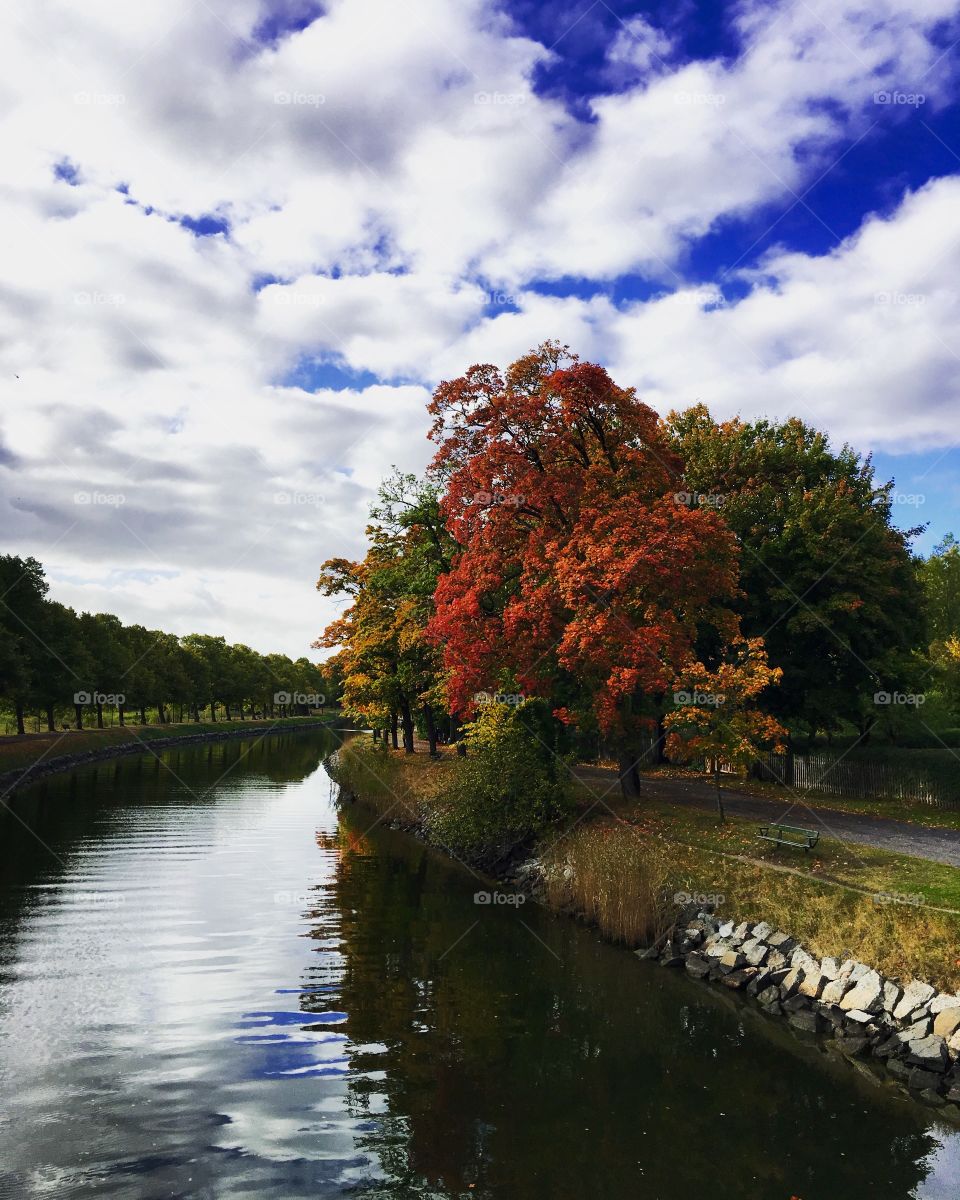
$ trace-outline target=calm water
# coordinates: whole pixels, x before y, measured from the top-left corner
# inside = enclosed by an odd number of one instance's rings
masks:
[[[0,825],[0,1197],[480,1197],[498,1200],[674,1200],[951,1198],[960,1195],[960,1138],[728,998],[599,942],[590,932],[536,910],[477,906],[477,881],[398,834],[368,829],[357,809],[337,817],[321,762],[327,735],[300,735],[253,744],[230,743],[124,760],[56,778],[21,795]]]

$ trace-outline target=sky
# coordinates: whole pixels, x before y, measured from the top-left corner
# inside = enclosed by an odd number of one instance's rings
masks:
[[[960,348],[957,341],[960,228],[960,0],[783,0],[767,3],[486,0],[84,0],[14,0],[0,10],[0,552],[32,554],[45,564],[55,600],[182,634],[196,630],[299,657],[336,611],[313,587],[324,558],[363,554],[363,526],[376,487],[393,465],[419,472],[430,459],[425,405],[435,384],[481,361],[504,365],[549,337],[602,364],[662,414],[700,401],[718,418],[799,417],[873,458],[880,478],[893,479],[896,523],[927,528],[914,544],[923,553],[960,524]]]

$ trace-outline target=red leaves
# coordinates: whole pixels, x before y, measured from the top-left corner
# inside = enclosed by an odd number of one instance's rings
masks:
[[[492,366],[474,366],[462,378],[439,385],[430,408],[435,418],[432,436],[439,444],[434,466],[448,477],[443,509],[450,531],[464,548],[435,592],[436,613],[427,634],[443,647],[452,707],[463,712],[472,694],[509,674],[529,693],[549,694],[559,680],[573,681],[581,700],[559,710],[569,722],[590,710],[606,731],[624,727],[636,698],[666,690],[682,664],[689,660],[699,625],[709,624],[731,637],[736,624],[727,606],[736,593],[737,547],[718,513],[684,507],[673,500],[680,463],[666,445],[659,417],[629,389],[619,388],[600,365],[578,362],[562,347],[549,343],[510,366],[505,378]],[[476,504],[477,494],[501,496],[510,502]]]

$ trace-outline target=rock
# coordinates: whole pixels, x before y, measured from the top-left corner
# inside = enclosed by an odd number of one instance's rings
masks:
[[[949,1064],[949,1059],[946,1043],[943,1038],[936,1035],[932,1035],[923,1038],[911,1040],[908,1044],[907,1062],[912,1065],[939,1072],[945,1072]]]
[[[782,1006],[777,1000],[763,1005],[764,1011],[770,1015],[777,1016],[782,1016],[783,1012]]]
[[[948,1040],[960,1029],[960,1007],[950,1007],[939,1010],[933,1020],[933,1033]],[[933,1011],[933,1004],[930,1009]]]
[[[907,1079],[907,1083],[910,1088],[917,1091],[930,1090],[935,1090],[942,1085],[942,1080],[928,1071],[921,1068],[916,1068],[909,1072]]]
[[[934,1107],[943,1107],[946,1103],[945,1099],[935,1091],[931,1089],[925,1089],[919,1093],[918,1098],[923,1102]]]
[[[660,951],[659,947],[651,947],[649,948],[642,948],[635,951],[636,956],[641,959],[657,959],[660,955]]]
[[[741,942],[745,941],[750,935],[750,926],[748,922],[744,921],[733,930],[733,937],[737,939]]]
[[[789,1014],[788,1021],[793,1028],[806,1033],[815,1034],[818,1030],[819,1021],[818,1016],[815,1012],[807,1010],[808,1011],[796,1011]]]
[[[680,967],[684,967],[686,960],[683,955],[671,952],[664,955],[660,961],[660,966],[671,968]]]
[[[960,1055],[960,1030],[948,1039],[948,1047],[955,1054]]]
[[[960,996],[954,994],[940,993],[933,998],[929,1003],[930,1012],[935,1015],[950,1009],[960,1009]]]
[[[951,1102],[960,1104],[960,1086],[954,1084],[948,1088],[946,1095],[946,1099]]]
[[[721,937],[726,938],[732,934],[734,929],[734,923],[731,921],[727,921],[720,925],[718,932]]]
[[[855,980],[855,986],[840,999],[840,1006],[845,1010],[859,1010],[871,1013],[877,1013],[882,1009],[883,999],[883,981],[877,972],[868,969],[859,978],[854,970],[850,978]]]
[[[788,969],[788,961],[786,956],[780,951],[776,949],[769,949],[766,961],[766,965],[773,970]]]
[[[784,967],[770,970],[768,977],[770,984],[781,985],[790,972],[788,968]],[[769,966],[769,960],[767,965]]]
[[[778,930],[769,935],[765,939],[770,946],[788,956],[796,946],[796,942],[787,934],[780,930]]]
[[[808,1009],[811,1007],[809,999],[798,993],[783,1002],[783,1008],[785,1012],[793,1012]]]
[[[902,1040],[906,1042],[919,1039],[927,1036],[934,1032],[933,1023],[933,1019],[928,1016],[914,1022],[905,1030],[900,1035]]]
[[[779,988],[775,986],[768,986],[757,993],[757,1001],[763,1005],[779,1002]]]
[[[906,1045],[895,1035],[880,1042],[874,1047],[873,1052],[874,1056],[881,1059],[889,1059],[898,1057],[905,1052]]]
[[[848,1057],[858,1057],[867,1053],[871,1044],[870,1039],[866,1037],[853,1035],[846,1035],[837,1039],[837,1045],[841,1052]]]
[[[847,978],[838,978],[827,983],[824,988],[821,994],[821,999],[824,1004],[839,1004],[844,995],[851,990],[855,985]]]
[[[760,941],[768,941],[773,930],[772,926],[765,922],[760,922],[753,927],[752,932],[752,937]]]
[[[825,977],[827,981],[836,980],[839,973],[839,966],[836,959],[831,957],[825,957],[821,963],[821,974]]]
[[[722,971],[727,972],[739,969],[747,963],[744,956],[737,951],[732,949],[725,952],[720,959],[720,967]]]
[[[912,1072],[910,1067],[907,1066],[905,1062],[899,1059],[892,1058],[888,1060],[887,1067],[891,1074],[898,1078],[905,1080],[909,1078]]]
[[[819,970],[815,968],[804,972],[804,977],[801,981],[798,988],[799,993],[812,999],[818,999],[824,989],[825,984],[828,982],[827,977],[821,974]]]
[[[749,965],[758,966],[762,965],[770,951],[767,945],[753,936],[745,941],[741,947],[741,951]]]
[[[934,990],[930,985],[914,980],[907,985],[901,999],[895,1007],[892,1015],[898,1020],[906,1020],[920,1007],[927,1004],[935,994]]]
[[[862,1010],[855,1009],[851,1010],[842,1010],[846,1019],[852,1026],[866,1027],[873,1023],[873,1015]]]
[[[793,995],[798,988],[802,978],[802,969],[799,967],[793,967],[784,978],[780,985],[781,996],[786,999]]]
[[[725,940],[708,941],[703,949],[706,955],[712,958],[720,958],[731,949]]]
[[[836,1029],[840,1029],[844,1023],[846,1015],[837,1005],[830,1005],[824,1006],[821,1004],[820,1009],[821,1013],[830,1023]]]
[[[903,994],[902,988],[893,981],[888,980],[884,983],[883,992],[883,1011],[892,1015]]]
[[[694,953],[687,957],[685,964],[686,971],[696,978],[701,979],[705,977],[709,972],[711,968],[711,964],[710,960],[699,954]]]
[[[752,977],[752,972],[750,968],[734,970],[721,976],[720,982],[725,986],[732,989],[738,989],[743,988]]]

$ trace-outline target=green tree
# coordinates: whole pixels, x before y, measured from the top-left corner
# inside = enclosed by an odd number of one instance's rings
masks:
[[[846,719],[867,735],[877,719],[874,693],[907,688],[918,670],[917,652],[925,643],[922,591],[908,542],[914,531],[901,532],[891,524],[891,483],[877,484],[869,458],[863,461],[849,446],[833,452],[825,435],[798,420],[716,423],[702,404],[668,418],[673,444],[685,464],[679,497],[685,504],[717,507],[741,546],[741,598],[738,605],[745,637],[764,637],[771,665],[783,669],[782,686],[765,697],[771,712],[796,732],[836,731]]]

